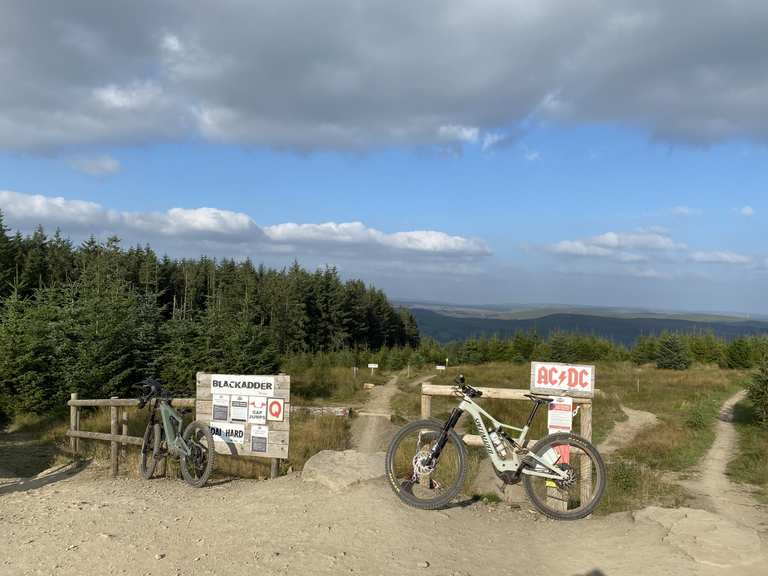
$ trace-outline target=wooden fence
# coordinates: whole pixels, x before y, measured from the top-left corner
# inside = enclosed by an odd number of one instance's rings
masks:
[[[453,386],[430,384],[426,383],[422,385],[421,406],[421,418],[431,418],[432,396],[444,396],[455,397],[457,393],[457,388]],[[592,438],[592,398],[572,397],[573,404],[578,406],[580,419],[579,426],[579,434],[591,442]],[[511,389],[476,387],[481,393],[483,398],[507,400],[520,400],[531,401],[524,395],[531,394],[530,390],[524,389]],[[582,462],[581,475],[582,481],[580,485],[582,500],[587,499],[591,493],[591,468],[589,460],[583,458]],[[466,434],[461,438],[466,445],[476,447],[483,447],[484,445],[479,435]],[[559,502],[563,501],[557,489],[551,488],[547,490],[551,493],[553,500]],[[600,390],[595,390],[595,395],[599,394]],[[528,440],[531,445],[536,440]]]
[[[106,399],[79,399],[77,393],[72,393],[68,405],[70,409],[70,425],[67,435],[70,439],[70,447],[73,454],[77,455],[80,450],[79,439],[85,439],[109,442],[111,446],[110,460],[111,464],[111,476],[117,476],[119,469],[119,459],[121,448],[124,456],[128,445],[142,446],[143,438],[128,435],[128,413],[127,408],[139,405],[139,399],[121,399],[117,397]],[[110,433],[85,431],[80,429],[81,407],[110,407]],[[304,413],[314,416],[331,415],[335,416],[346,417],[350,415],[350,409],[346,407],[325,406],[327,407],[291,406],[291,412]],[[180,407],[195,408],[195,398],[173,398],[172,402],[173,406]],[[271,477],[279,476],[279,459],[273,458],[271,462]]]

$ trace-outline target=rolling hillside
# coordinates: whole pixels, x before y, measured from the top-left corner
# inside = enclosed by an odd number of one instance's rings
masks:
[[[743,335],[768,334],[768,321],[754,320],[728,321],[698,321],[660,317],[613,317],[582,314],[554,313],[535,318],[505,319],[482,317],[456,316],[414,306],[411,310],[417,320],[421,333],[443,342],[485,335],[511,336],[520,331],[535,331],[544,338],[557,330],[595,334],[626,345],[632,344],[639,336],[646,334],[657,334],[666,330],[680,332],[709,331],[728,340]]]

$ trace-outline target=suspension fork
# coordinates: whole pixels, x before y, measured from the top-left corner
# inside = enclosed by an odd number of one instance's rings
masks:
[[[463,410],[457,407],[455,407],[448,419],[445,423],[439,436],[428,457],[424,459],[424,465],[432,465],[439,457],[447,442],[449,433],[456,425],[463,414]]]

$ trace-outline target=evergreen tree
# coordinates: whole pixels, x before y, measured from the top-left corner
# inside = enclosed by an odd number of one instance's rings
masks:
[[[684,370],[688,369],[692,363],[689,353],[684,344],[681,337],[677,334],[665,333],[659,339],[659,345],[656,363],[657,368],[661,369]]]

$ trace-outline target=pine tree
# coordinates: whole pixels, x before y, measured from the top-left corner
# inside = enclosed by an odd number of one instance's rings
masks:
[[[692,362],[690,355],[683,342],[681,337],[677,334],[665,333],[659,339],[659,344],[656,363],[657,368],[661,369],[684,370],[688,369]]]

